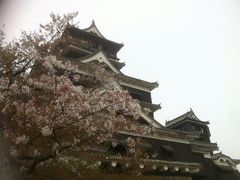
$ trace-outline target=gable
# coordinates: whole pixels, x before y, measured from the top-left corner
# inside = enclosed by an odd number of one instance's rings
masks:
[[[100,37],[105,39],[105,38],[100,32],[96,26],[94,20],[93,20],[91,25],[89,25],[91,26],[85,29],[82,29],[87,32],[92,33]]]
[[[82,63],[87,63],[93,61],[97,61],[101,63],[105,63],[112,71],[118,74],[122,73],[108,60],[108,59],[102,50],[100,50],[94,54],[93,55],[81,60]]]

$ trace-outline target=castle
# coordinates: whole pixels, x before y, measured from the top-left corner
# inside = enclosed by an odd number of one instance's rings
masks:
[[[126,169],[136,169],[141,172],[141,176],[146,177],[156,177],[178,179],[190,179],[197,180],[204,179],[208,180],[227,179],[231,180],[240,179],[240,175],[236,166],[240,161],[231,158],[221,153],[213,153],[218,150],[217,144],[210,141],[210,131],[208,126],[209,122],[200,120],[194,113],[192,109],[184,114],[176,118],[166,122],[165,126],[159,123],[154,117],[154,112],[162,108],[159,104],[152,104],[151,91],[159,86],[157,82],[149,82],[125,75],[120,70],[126,65],[118,59],[117,55],[118,51],[123,47],[123,44],[114,42],[105,38],[100,32],[93,21],[89,28],[84,29],[80,29],[69,25],[65,30],[63,36],[69,39],[69,44],[62,47],[62,56],[75,62],[86,65],[91,62],[95,62],[104,64],[106,68],[114,73],[117,81],[123,90],[127,90],[132,97],[138,100],[141,106],[141,116],[138,120],[139,126],[150,126],[155,128],[154,133],[150,135],[144,134],[136,134],[124,131],[119,132],[117,139],[117,144],[104,148],[93,148],[92,151],[103,152],[107,152],[111,155],[105,158],[104,155],[98,165],[103,169],[108,169],[110,168],[123,174]],[[145,143],[140,146],[146,157],[130,162],[126,162],[126,158],[124,158],[128,151],[126,145],[126,139],[129,137],[141,137]],[[78,66],[81,68],[86,68],[86,66]]]

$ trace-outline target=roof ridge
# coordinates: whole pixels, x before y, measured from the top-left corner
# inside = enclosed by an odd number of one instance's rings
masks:
[[[203,121],[198,118],[191,108],[189,109],[191,110],[171,120],[165,122],[165,126],[169,127],[175,124],[187,119],[190,120],[200,123],[205,123],[209,124],[209,122],[207,121]]]
[[[192,111],[193,112],[192,110],[189,111],[179,116],[177,116],[177,117],[172,119],[168,121],[165,122],[168,123],[180,118],[186,115]]]
[[[84,32],[92,35],[98,38],[102,39],[106,41],[108,41],[115,44],[121,45],[123,48],[124,44],[122,43],[118,43],[114,41],[110,40],[106,38],[101,38],[103,37],[98,36],[95,34],[88,32],[83,29],[81,29],[72,25],[69,25],[65,28],[68,29],[66,28],[71,28],[75,29],[79,31],[83,31]]]

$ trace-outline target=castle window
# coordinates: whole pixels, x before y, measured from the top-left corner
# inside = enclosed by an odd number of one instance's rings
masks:
[[[131,95],[133,99],[143,100],[143,98],[141,94],[133,92],[130,92],[130,96]]]
[[[162,155],[170,157],[173,156],[174,150],[171,146],[163,145],[162,144],[161,149]]]

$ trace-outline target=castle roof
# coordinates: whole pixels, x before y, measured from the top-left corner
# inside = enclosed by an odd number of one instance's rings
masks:
[[[145,108],[149,108],[152,112],[158,111],[156,110],[161,109],[161,105],[160,104],[156,104],[150,103],[144,101],[140,101],[140,103],[141,107]]]
[[[64,33],[66,33],[73,37],[80,38],[85,38],[92,41],[97,42],[101,45],[103,49],[106,49],[112,53],[115,54],[123,47],[123,44],[121,43],[117,43],[113,41],[107,39],[103,37],[97,29],[95,25],[94,26],[92,25],[88,28],[84,30],[85,29],[80,29],[73,26],[68,25],[66,28]],[[90,31],[93,29],[94,29],[95,33]]]
[[[102,49],[99,49],[99,50],[95,52],[83,57],[84,58],[72,59],[71,60],[71,61],[78,62],[80,69],[82,63],[86,64],[87,62],[96,61],[102,62],[108,65],[116,74],[115,76],[121,85],[132,86],[135,88],[140,89],[145,91],[149,91],[149,92],[159,86],[157,82],[151,82],[145,81],[140,79],[125,75],[122,73],[121,73],[119,68],[125,65],[125,63],[122,63],[111,59],[106,56]],[[66,61],[68,60],[63,60]]]
[[[156,120],[152,117],[148,115],[142,111],[141,112],[141,117],[150,124],[154,127],[156,128],[160,128],[160,129],[165,127],[162,125]]]
[[[158,83],[156,82],[150,82],[146,81],[136,78],[122,74],[118,74],[117,77],[119,81],[120,84],[128,86],[132,87],[130,86],[133,85],[137,85],[133,87],[135,87],[135,88],[139,89],[143,87],[145,91],[151,91],[157,87],[158,87]],[[139,86],[139,88],[137,87],[136,86]]]
[[[170,127],[183,122],[186,121],[190,121],[201,124],[209,124],[209,122],[207,121],[201,121],[195,114],[192,109],[189,109],[191,110],[186,113],[178,117],[166,122],[166,127]]]
[[[225,170],[237,170],[237,169],[236,165],[240,164],[240,160],[238,159],[233,159],[230,157],[224,154],[223,155],[221,151],[220,153],[217,153],[212,155],[212,159],[215,165],[219,168]]]
[[[109,59],[106,55],[102,49],[99,49],[93,53],[90,54],[81,58],[78,58],[73,61],[83,62],[81,63],[87,63],[93,61],[99,61],[100,63],[104,63],[108,65],[110,69],[114,70],[112,71],[118,74],[121,74],[120,69],[123,65],[122,63],[114,60]]]
[[[212,159],[215,160],[225,159],[225,161],[228,160],[233,162],[231,163],[234,163],[236,165],[240,164],[240,159],[233,159],[230,157],[226,155],[221,152],[217,153],[212,155]]]
[[[87,28],[81,30],[83,30],[87,32],[92,33],[102,38],[106,39],[101,33],[98,29],[96,25],[94,20],[92,20],[92,24]]]

